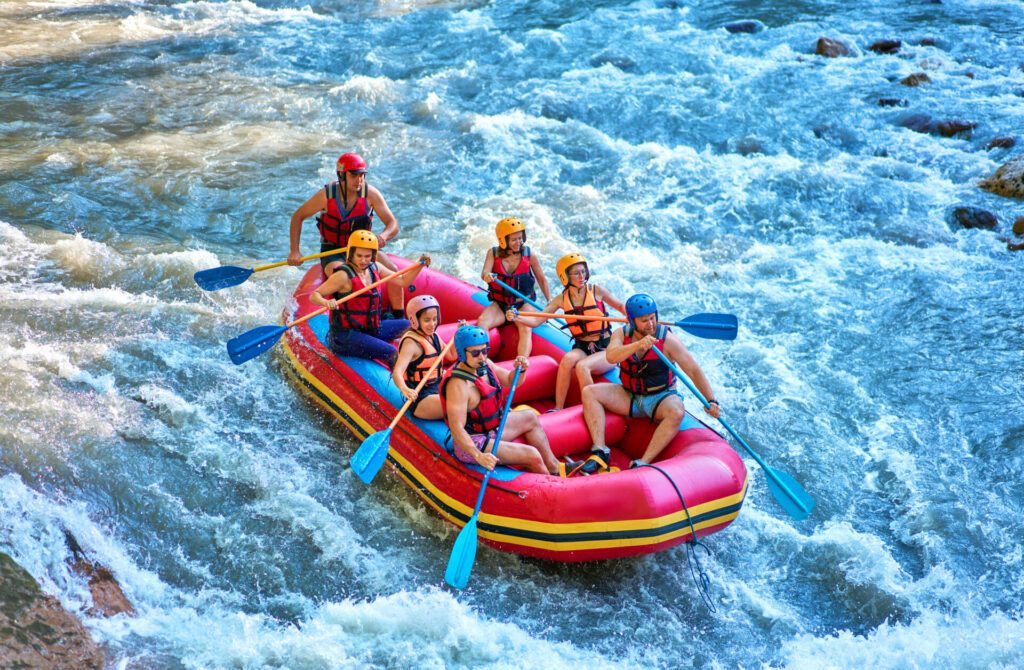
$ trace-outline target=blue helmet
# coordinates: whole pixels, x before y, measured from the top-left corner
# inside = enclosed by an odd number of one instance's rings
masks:
[[[489,344],[489,337],[486,331],[477,326],[465,325],[458,328],[454,337],[454,345],[456,349],[458,358],[462,362],[466,362],[466,348],[477,345],[485,345]]]
[[[627,315],[632,325],[635,325],[635,319],[639,317],[648,315],[654,313],[657,319],[658,310],[657,305],[653,297],[647,294],[635,294],[626,301],[625,306]]]

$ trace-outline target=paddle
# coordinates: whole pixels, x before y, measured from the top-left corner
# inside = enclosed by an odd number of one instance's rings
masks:
[[[286,265],[288,261],[282,261],[274,263],[255,267],[250,269],[237,266],[224,266],[198,271],[194,274],[194,280],[203,290],[214,291],[240,284],[244,282],[254,273]],[[345,252],[344,247],[299,258],[302,262]]]
[[[457,536],[445,573],[445,581],[454,588],[463,589],[467,585],[475,559],[477,544],[477,520],[481,507],[486,487],[493,470],[487,470],[483,480],[472,516]],[[495,444],[492,454],[496,456],[505,424],[512,402],[512,398],[521,373],[523,369],[517,367],[508,390],[508,394],[498,428],[494,438]]]
[[[259,355],[273,346],[288,329],[320,314],[327,312],[329,308],[325,306],[305,316],[283,325],[268,325],[258,327],[229,340],[227,344],[228,354],[234,364],[239,365]],[[416,268],[418,264],[414,263],[407,267],[351,293],[338,301],[339,305],[397,277],[411,271]]]
[[[770,468],[761,458],[732,428],[723,418],[719,417],[718,420],[755,460],[768,476],[768,488],[777,501],[786,511],[792,517],[797,520],[801,520],[807,517],[815,506],[815,501],[811,497],[793,477],[783,471]],[[710,409],[710,404],[691,382],[685,374],[661,351],[655,345],[652,349],[661,359],[690,390],[703,405],[706,409]]]
[[[507,290],[513,295],[523,301],[529,304],[541,312],[543,312],[544,307],[535,301],[531,299],[497,278],[497,274],[493,273],[491,275],[493,281]],[[564,329],[567,326],[563,320],[560,327]],[[557,317],[553,317],[557,320],[562,320]]]
[[[411,405],[413,400],[407,399],[387,428],[368,436],[363,442],[350,460],[350,466],[365,484],[370,484],[384,463],[389,450],[389,438],[392,431]],[[443,349],[414,390],[417,396],[428,382],[431,374],[443,361],[446,355],[451,349],[454,343],[454,337]]]
[[[673,322],[658,321],[660,325],[676,326],[696,336],[708,339],[733,340],[737,337],[738,321],[735,315],[712,313],[701,313],[692,315],[681,321]],[[542,312],[519,312],[520,316],[535,317],[573,319],[579,320],[624,323],[629,323],[628,318],[565,314],[557,314]]]

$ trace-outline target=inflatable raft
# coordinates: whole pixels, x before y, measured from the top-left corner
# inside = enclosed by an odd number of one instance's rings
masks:
[[[613,472],[565,479],[498,466],[489,483],[478,520],[479,540],[499,550],[563,562],[598,560],[657,552],[723,529],[737,517],[746,493],[747,473],[741,458],[720,435],[688,413],[678,434],[651,468],[627,469],[629,461],[642,455],[655,426],[647,419],[630,419],[608,414],[607,441],[612,450]],[[327,346],[328,316],[324,313],[290,329],[282,341],[290,365],[286,369],[295,383],[361,440],[387,426],[404,402],[383,363],[334,355]],[[483,477],[483,468],[463,464],[452,455],[447,427],[442,421],[422,421],[407,413],[392,432],[387,461],[400,478],[443,518],[461,528],[471,517]],[[570,338],[554,325],[545,325],[533,330],[533,349],[526,381],[516,390],[513,406],[536,409],[556,457],[587,458],[591,442],[582,414],[575,379],[565,409],[549,414],[559,358],[570,348]],[[485,291],[427,267],[407,291],[407,298],[424,293],[433,295],[441,302],[443,323],[438,332],[447,343],[461,318],[473,322],[487,303]],[[307,271],[283,317],[289,322],[317,309],[307,298],[324,280],[319,264]],[[516,352],[517,332],[513,326],[490,331],[491,359],[508,367]],[[392,255],[399,269],[410,261]],[[604,377],[617,383],[617,370]],[[692,398],[686,398],[688,408],[697,404]]]

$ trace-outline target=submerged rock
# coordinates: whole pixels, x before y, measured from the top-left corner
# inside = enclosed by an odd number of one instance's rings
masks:
[[[882,39],[871,44],[868,48],[870,50],[880,54],[893,54],[898,53],[902,45],[901,40],[889,39]]]
[[[57,599],[43,593],[32,576],[5,554],[0,553],[0,583],[2,587],[0,598],[0,668],[52,668],[101,669],[104,663],[104,655],[80,621],[64,609]]]
[[[743,20],[727,24],[723,27],[730,33],[755,33],[760,32],[765,29],[764,24],[756,20]]]
[[[1017,236],[1024,236],[1024,216],[1020,216],[1015,219],[1012,228],[1013,234]]]
[[[1005,197],[1024,198],[1024,154],[1012,159],[997,169],[994,174],[979,183],[980,188]]]
[[[826,57],[832,58],[844,56],[849,56],[851,52],[849,47],[841,41],[825,37],[820,37],[817,41],[814,54]]]
[[[133,607],[109,569],[92,561],[88,560],[80,546],[70,532],[65,531],[65,540],[73,555],[73,560],[70,564],[73,571],[89,579],[88,584],[93,600],[93,605],[89,611],[91,615],[109,617],[118,614],[126,614],[133,615],[135,612]]]
[[[986,148],[990,150],[998,148],[1008,149],[1013,147],[1015,144],[1015,138],[1008,136],[997,136],[989,142]]]
[[[935,124],[935,129],[938,134],[944,137],[952,137],[958,134],[966,132],[969,134],[978,124],[975,122],[971,122],[960,120],[949,120],[939,122]]]
[[[906,99],[896,98],[880,98],[878,101],[878,105],[884,107],[904,107],[908,104]]]
[[[926,83],[932,83],[930,78],[925,72],[918,72],[907,76],[900,80],[900,84],[910,87],[916,87]]]
[[[998,225],[998,220],[994,214],[983,209],[972,207],[957,207],[952,210],[952,218],[954,223],[966,229],[971,229],[978,228],[992,230]]]

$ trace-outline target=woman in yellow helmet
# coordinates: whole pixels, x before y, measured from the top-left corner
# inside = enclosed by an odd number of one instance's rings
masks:
[[[410,326],[407,319],[382,319],[383,301],[380,286],[339,304],[340,300],[347,295],[395,273],[388,268],[377,266],[378,241],[376,235],[367,230],[356,230],[348,239],[345,262],[310,295],[310,302],[330,309],[329,347],[337,354],[384,361],[390,366],[394,365],[398,350],[390,343]],[[430,264],[429,256],[423,255],[414,270],[388,283],[403,287],[408,286],[425,266]]]
[[[579,383],[580,390],[593,383],[593,375],[607,372],[615,367],[607,362],[604,352],[608,345],[611,332],[610,324],[606,322],[566,319],[567,327],[573,339],[573,348],[562,357],[556,378],[555,405],[552,411],[563,408],[570,385],[572,373],[574,369]],[[589,283],[589,270],[587,260],[580,253],[571,253],[562,257],[556,264],[556,272],[565,289],[545,306],[544,312],[551,312],[561,309],[564,313],[591,316],[607,316],[606,304],[625,315],[625,306],[605,288]]]
[[[531,299],[536,299],[535,286],[539,286],[546,300],[551,300],[550,291],[538,259],[526,244],[526,232],[524,223],[515,217],[506,217],[497,222],[496,229],[498,245],[488,250],[481,277],[488,285],[488,296],[491,301],[478,318],[477,326],[485,330],[500,326],[507,322],[514,322],[518,331],[519,338],[517,355],[528,357],[532,348],[532,328],[541,324],[541,320],[517,316],[513,310],[521,308],[525,302],[491,279],[492,274],[504,283]]]

